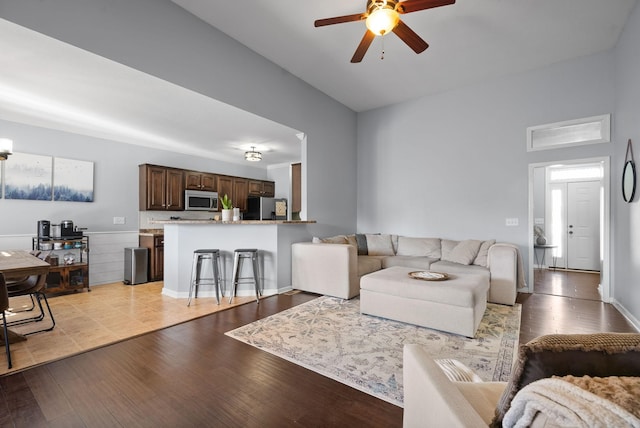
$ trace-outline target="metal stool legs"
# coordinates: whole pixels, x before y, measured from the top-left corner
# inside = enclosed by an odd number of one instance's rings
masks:
[[[222,281],[220,275],[220,255],[218,249],[200,249],[194,251],[192,266],[192,273],[188,301],[188,307],[191,303],[192,295],[197,298],[198,287],[203,284],[212,284],[215,288],[217,304],[220,304],[220,295],[224,296],[224,292],[222,289]],[[202,262],[205,260],[210,260],[212,265],[212,277],[202,277]]]
[[[233,277],[231,285],[232,289],[230,294],[229,303],[231,303],[234,296],[236,295],[238,283],[242,280],[251,280],[254,284],[257,302],[259,305],[259,298],[262,293],[261,292],[258,276],[258,270],[257,249],[238,249],[234,251]],[[239,277],[242,265],[242,260],[251,259],[253,275],[252,277]]]

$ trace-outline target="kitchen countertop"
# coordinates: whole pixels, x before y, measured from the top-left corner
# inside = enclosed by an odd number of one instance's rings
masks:
[[[219,221],[207,219],[176,219],[174,220],[150,220],[149,223],[154,224],[212,224],[235,225],[264,225],[287,224],[312,224],[317,222],[314,220],[256,220],[224,221]]]
[[[151,236],[162,235],[164,234],[164,230],[160,228],[161,229],[140,229],[139,231],[139,235],[146,236]]]

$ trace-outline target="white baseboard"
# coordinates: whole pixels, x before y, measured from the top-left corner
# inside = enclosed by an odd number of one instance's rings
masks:
[[[621,303],[614,299],[613,298],[611,303],[612,303],[625,318],[633,325],[636,330],[640,332],[640,320],[639,320],[632,315]]]

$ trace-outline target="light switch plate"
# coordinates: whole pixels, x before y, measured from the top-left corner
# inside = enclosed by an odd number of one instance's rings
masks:
[[[113,224],[117,224],[122,225],[126,223],[126,221],[125,217],[113,217]]]
[[[519,224],[519,219],[517,218],[506,218],[506,223],[505,221],[506,226],[518,226]]]

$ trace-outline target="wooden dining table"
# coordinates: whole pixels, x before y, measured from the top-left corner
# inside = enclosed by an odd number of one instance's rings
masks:
[[[17,278],[34,275],[45,275],[49,272],[50,264],[36,257],[25,250],[0,250],[0,273],[4,273],[5,279]],[[9,334],[10,342],[16,342],[26,340],[25,336],[19,334],[9,330]],[[0,338],[3,340],[1,329],[0,331]]]

